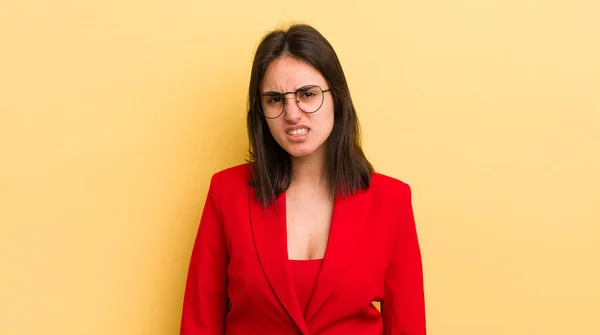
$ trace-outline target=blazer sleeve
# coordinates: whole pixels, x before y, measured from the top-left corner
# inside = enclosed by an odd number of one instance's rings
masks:
[[[423,276],[421,255],[412,206],[411,189],[407,184],[403,184],[401,202],[398,207],[400,216],[397,220],[396,235],[392,250],[392,254],[388,270],[386,275],[384,299],[381,304],[384,331],[383,335],[426,335],[426,329]]]
[[[227,270],[228,258],[218,193],[217,178],[213,174],[192,252],[187,277],[183,303],[182,318],[180,335],[223,335],[225,331],[225,320],[229,305],[227,294]]]

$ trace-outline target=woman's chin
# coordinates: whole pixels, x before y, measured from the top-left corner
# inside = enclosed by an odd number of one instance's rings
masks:
[[[309,156],[315,152],[316,150],[312,148],[307,148],[289,147],[285,149],[291,157],[296,158],[304,158]]]
[[[311,155],[312,153],[313,152],[299,151],[288,151],[289,154],[294,158],[305,158]]]
[[[307,158],[311,156],[319,155],[320,157],[320,153],[324,150],[324,146],[323,145],[319,147],[308,146],[304,145],[305,146],[289,146],[285,149],[290,156],[294,158],[299,159]]]

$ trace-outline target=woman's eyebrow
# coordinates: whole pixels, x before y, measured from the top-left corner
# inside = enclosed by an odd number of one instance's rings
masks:
[[[288,93],[293,92],[310,87],[321,86],[317,84],[307,84],[298,88],[293,91],[287,92],[269,91],[267,91],[260,94],[263,95],[270,95],[268,96],[275,95],[280,95],[284,93]]]
[[[261,93],[261,95],[266,95],[271,96],[282,95],[282,93],[281,92],[273,91],[269,91]]]

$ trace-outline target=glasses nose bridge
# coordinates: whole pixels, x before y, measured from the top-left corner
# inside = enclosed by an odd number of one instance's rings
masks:
[[[297,95],[298,95],[298,91],[293,91],[289,92],[281,93],[281,95],[283,98],[284,104],[283,108],[282,113],[286,113],[287,111],[288,103],[288,99],[287,95],[293,95],[293,99],[296,106],[302,112],[303,112],[298,103],[299,103]]]
[[[287,103],[288,97],[286,96],[290,95],[293,95],[294,100],[297,102],[297,98],[298,92],[296,91],[292,91],[294,92],[286,92],[281,94],[283,97],[285,102]]]

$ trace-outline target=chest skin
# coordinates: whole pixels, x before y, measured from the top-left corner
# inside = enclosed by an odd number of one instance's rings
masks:
[[[310,192],[311,191],[303,191],[291,187],[286,193],[286,225],[288,258],[297,260],[322,259],[325,253],[328,241],[331,224],[334,200],[326,190]]]

